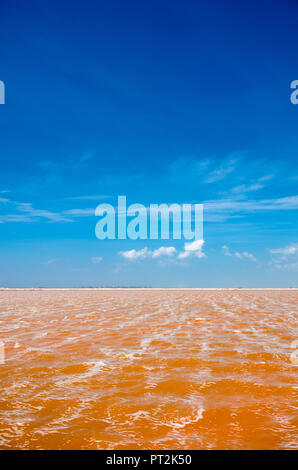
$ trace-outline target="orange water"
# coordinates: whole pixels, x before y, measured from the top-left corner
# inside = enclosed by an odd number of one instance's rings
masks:
[[[5,354],[0,365],[1,388],[0,401],[0,449],[31,449],[289,449],[298,447],[297,384],[297,365],[291,359],[291,343],[298,338],[297,321],[298,290],[71,290],[17,291],[0,291],[0,338],[4,343]]]

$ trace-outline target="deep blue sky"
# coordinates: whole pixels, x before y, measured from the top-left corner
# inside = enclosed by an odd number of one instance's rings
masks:
[[[298,260],[297,210],[298,206],[298,107],[290,103],[290,83],[298,77],[298,5],[296,1],[179,1],[38,1],[14,2],[3,0],[1,4],[0,29],[0,78],[6,85],[6,104],[0,106],[0,260],[0,287],[113,285],[178,287],[297,286]],[[183,242],[163,241],[98,241],[93,233],[97,220],[92,213],[99,202],[116,203],[117,195],[126,194],[129,203],[196,202],[205,204],[203,258],[190,257],[182,261],[172,257],[127,259],[118,252],[148,248],[149,252],[163,246],[174,246],[178,252],[183,250]]]

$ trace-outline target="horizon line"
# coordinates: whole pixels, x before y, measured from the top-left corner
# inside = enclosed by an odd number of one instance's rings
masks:
[[[37,290],[85,290],[83,291],[90,290],[298,290],[298,287],[27,287],[21,288],[23,287],[10,287],[6,288],[1,286],[0,291],[17,290],[25,291],[26,290],[32,291]]]

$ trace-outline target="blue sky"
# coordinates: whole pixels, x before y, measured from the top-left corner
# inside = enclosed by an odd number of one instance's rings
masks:
[[[298,207],[298,148],[297,143],[298,107],[290,102],[290,83],[298,77],[297,57],[298,43],[298,7],[295,1],[255,1],[249,2],[223,1],[135,1],[83,2],[31,1],[14,4],[5,0],[1,2],[0,37],[1,42],[0,75],[6,86],[6,104],[0,106],[0,260],[0,287],[127,286],[182,287],[297,287],[298,261],[297,211]],[[180,259],[166,250],[155,257],[151,254],[162,246],[183,250],[184,241],[98,240],[95,236],[95,207],[104,201],[116,205],[118,195],[126,195],[128,203],[205,203],[203,256]],[[130,258],[122,255],[135,249],[136,255]]]

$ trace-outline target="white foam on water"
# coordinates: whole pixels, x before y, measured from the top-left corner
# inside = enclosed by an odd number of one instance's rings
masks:
[[[290,356],[290,360],[292,364],[298,365],[298,349],[293,352],[292,353]]]
[[[5,345],[3,341],[0,341],[0,365],[3,364],[5,364]]]
[[[189,416],[183,416],[179,418],[174,419],[167,422],[168,421],[162,421],[160,424],[171,428],[178,429],[186,427],[188,425],[194,424],[201,420],[203,416],[203,412],[205,411],[203,407],[199,407],[194,413]]]

